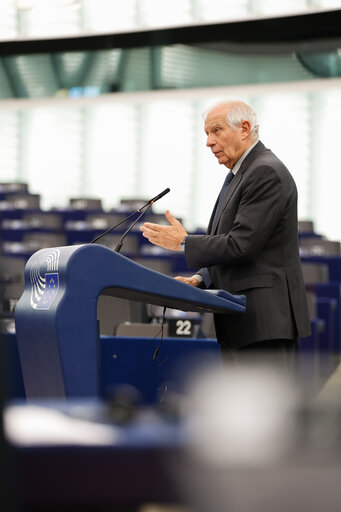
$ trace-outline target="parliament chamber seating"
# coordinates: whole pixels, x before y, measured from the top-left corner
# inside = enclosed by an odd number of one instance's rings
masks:
[[[8,195],[1,203],[1,209],[18,210],[30,210],[28,209],[34,210],[40,208],[40,194],[32,194],[27,192],[25,193],[13,193]]]
[[[0,183],[0,201],[6,200],[11,194],[16,194],[20,193],[21,194],[28,193],[28,184],[26,183],[14,182],[9,182],[5,183],[4,182]]]
[[[304,237],[300,239],[300,247],[302,255],[323,256],[341,256],[341,242],[337,241],[326,240],[322,238],[314,237]]]
[[[305,282],[308,298],[308,305],[312,299],[315,303],[315,312],[311,319],[312,324],[317,319],[318,323],[313,330],[318,332],[316,341],[309,346],[309,338],[300,343],[300,349],[305,355],[306,359],[314,360],[314,368],[318,375],[317,388],[321,387],[339,364],[341,351],[341,333],[340,329],[341,307],[341,251],[340,242],[327,240],[320,236],[315,236],[312,225],[304,225],[308,233],[299,239],[303,276]],[[313,359],[311,351],[316,351]]]
[[[1,311],[3,330],[9,334],[14,332],[13,310],[22,292],[24,284],[23,277],[25,262],[36,251],[42,248],[88,243],[96,237],[121,221],[146,203],[145,198],[123,199],[119,205],[109,211],[103,210],[101,199],[81,198],[71,198],[67,208],[55,208],[49,211],[40,210],[40,196],[30,193],[26,184],[0,184],[1,255],[0,266],[0,277],[4,287]],[[299,221],[299,239],[303,273],[306,286],[313,335],[300,342],[299,361],[302,380],[314,389],[318,389],[333,371],[340,360],[341,344],[340,318],[341,314],[341,266],[340,243],[327,240],[314,232],[314,224],[310,221]],[[139,264],[167,275],[190,275],[183,254],[164,250],[148,243],[139,230],[142,221],[167,223],[163,215],[149,212],[125,237],[121,253]],[[101,337],[106,336],[106,346],[110,345],[110,340],[118,333],[137,333],[133,325],[147,324],[152,325],[153,319],[149,311],[137,303],[102,295],[98,299],[98,315]],[[196,332],[204,338],[215,339],[212,315],[204,314],[195,319]],[[102,237],[98,243],[114,250],[130,221]],[[156,316],[160,322],[163,313],[156,309]],[[174,315],[182,318],[182,312],[175,311]],[[153,332],[154,326],[144,332]]]
[[[102,210],[102,201],[99,199],[97,199],[80,197],[78,198],[70,198],[69,203],[70,208],[74,210],[80,210],[84,211],[91,210]]]
[[[15,218],[3,219],[1,223],[1,233],[2,241],[22,241],[24,234],[31,232],[60,232],[64,230],[64,228],[61,215],[47,212],[37,212],[29,213],[23,213],[20,218]]]
[[[298,223],[298,230],[299,234],[311,233],[313,234],[315,230],[313,221],[307,220],[299,220]]]

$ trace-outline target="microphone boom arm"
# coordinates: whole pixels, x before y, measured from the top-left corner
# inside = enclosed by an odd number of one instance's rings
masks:
[[[123,244],[123,241],[125,237],[142,216],[151,208],[154,203],[168,193],[171,189],[167,188],[159,194],[150,200],[144,205],[140,208],[135,211],[115,225],[111,227],[90,241],[91,244],[94,243],[108,233],[120,225],[128,220],[137,213],[140,213],[136,220],[129,227],[122,236],[115,249],[116,252],[119,252]]]
[[[128,228],[124,233],[115,248],[115,252],[120,252],[121,249],[123,244],[124,239],[134,226],[139,220],[151,207],[154,201],[152,201],[141,213],[135,220]]]

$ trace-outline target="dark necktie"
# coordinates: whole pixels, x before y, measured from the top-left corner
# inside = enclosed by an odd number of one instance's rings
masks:
[[[217,206],[215,212],[213,220],[212,219],[212,227],[216,218],[219,207],[221,203],[224,198],[228,188],[234,176],[234,175],[231,170],[227,175],[224,182],[218,198]]]
[[[227,175],[223,184],[221,191],[220,191],[213,219],[212,220],[211,226],[213,226],[221,203],[224,198],[231,181],[233,179],[234,175],[231,170]],[[203,268],[203,280],[206,287],[209,288],[212,282],[207,268]]]

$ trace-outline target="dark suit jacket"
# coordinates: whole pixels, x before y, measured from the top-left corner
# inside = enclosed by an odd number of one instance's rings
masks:
[[[244,160],[239,170],[233,179],[220,206],[213,226],[214,209],[206,235],[191,235],[186,238],[185,255],[188,266],[193,269],[207,267],[211,276],[213,288],[224,289],[236,294],[245,294],[247,299],[246,314],[234,313],[227,315],[215,315],[215,323],[218,342],[230,348],[237,348],[250,343],[270,339],[293,339],[298,335],[303,338],[311,333],[298,246],[297,191],[294,180],[286,167],[276,156],[259,141]]]

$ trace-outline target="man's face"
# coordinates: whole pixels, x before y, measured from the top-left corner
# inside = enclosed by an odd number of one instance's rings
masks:
[[[227,168],[232,169],[234,165],[243,153],[245,150],[245,126],[243,129],[243,124],[234,131],[226,122],[226,107],[217,107],[208,114],[205,121],[205,132],[207,136],[206,145],[211,148],[212,152],[221,164],[225,165]]]

